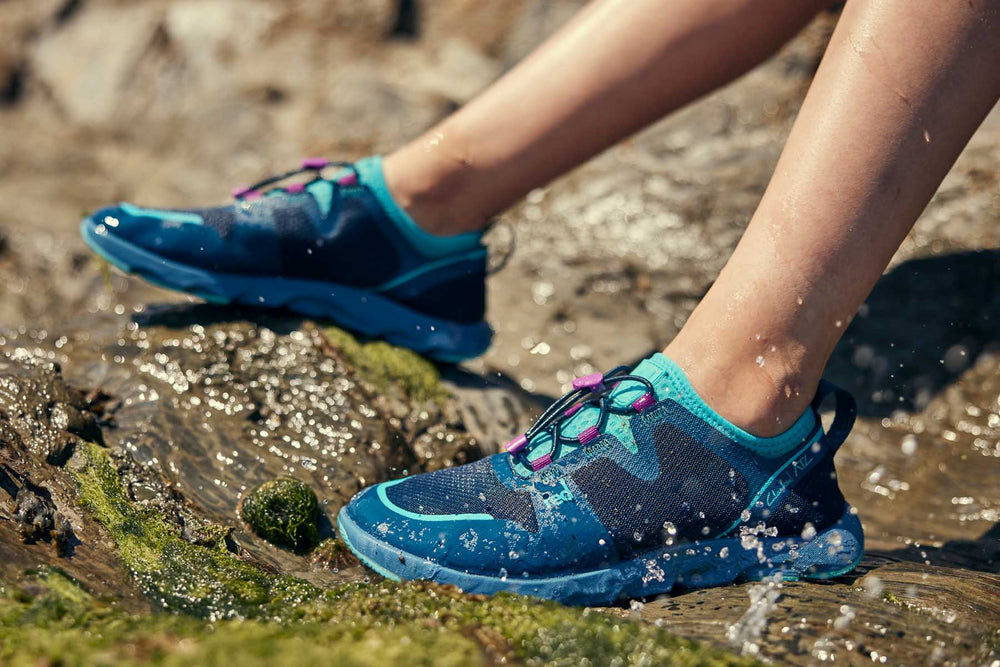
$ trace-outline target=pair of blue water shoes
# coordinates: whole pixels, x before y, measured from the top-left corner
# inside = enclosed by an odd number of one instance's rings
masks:
[[[392,579],[430,579],[476,593],[510,591],[572,603],[594,605],[670,592],[675,586],[705,587],[778,575],[786,579],[835,577],[855,568],[864,550],[861,524],[838,488],[832,457],[853,426],[855,407],[851,395],[824,382],[811,407],[786,433],[773,438],[757,438],[728,423],[697,396],[679,367],[659,353],[630,370],[624,368],[575,380],[573,391],[554,403],[525,434],[509,442],[504,452],[468,465],[379,484],[360,492],[338,515],[338,529],[345,543],[367,566]],[[389,197],[377,157],[350,165],[308,159],[301,169],[237,191],[234,205],[206,209],[156,210],[124,204],[99,211],[82,222],[83,235],[92,248],[111,263],[155,283],[215,301],[286,307],[450,361],[476,356],[487,348],[492,334],[484,320],[486,255],[478,234],[435,238],[419,229]],[[831,427],[825,431],[818,414],[820,403],[832,393],[837,407]],[[310,180],[277,186],[304,172]]]

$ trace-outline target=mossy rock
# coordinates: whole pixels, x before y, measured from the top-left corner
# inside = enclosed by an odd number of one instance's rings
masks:
[[[319,512],[317,497],[311,488],[302,481],[289,477],[281,477],[261,484],[243,498],[240,509],[243,520],[261,537],[275,545],[299,551],[308,551],[317,544]]]
[[[322,329],[322,333],[350,364],[355,366],[361,378],[370,384],[378,391],[386,391],[397,386],[409,399],[417,401],[430,400],[443,401],[449,394],[442,384],[438,370],[432,362],[411,350],[393,345],[384,341],[376,340],[362,342],[349,333],[336,327],[329,326]]]

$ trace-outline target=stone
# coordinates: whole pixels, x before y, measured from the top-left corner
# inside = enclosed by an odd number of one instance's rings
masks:
[[[85,12],[59,29],[45,35],[34,49],[31,59],[32,70],[60,107],[74,122],[84,126],[108,124],[121,114],[123,106],[130,107],[136,102],[129,97],[143,97],[142,83],[133,80],[133,71],[152,43],[160,22],[160,11],[146,3],[133,5],[96,7]]]

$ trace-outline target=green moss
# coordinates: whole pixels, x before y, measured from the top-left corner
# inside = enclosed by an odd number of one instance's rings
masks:
[[[464,595],[454,588],[423,582],[401,584],[383,581],[323,590],[297,579],[265,573],[222,549],[187,544],[160,515],[130,503],[107,451],[84,443],[74,464],[83,503],[108,531],[140,585],[167,613],[131,616],[97,600],[58,572],[37,573],[35,590],[7,589],[0,597],[0,664],[131,664],[196,665],[238,663],[242,666],[300,664],[422,664],[459,665],[521,661],[570,665],[591,664],[737,665],[750,661],[676,637],[659,628],[603,614],[507,594],[490,597]]]
[[[901,600],[891,592],[886,591],[881,595],[884,601],[892,604],[901,606],[903,604]]]
[[[360,342],[349,333],[336,327],[324,327],[321,332],[339,352],[359,371],[361,378],[380,391],[386,391],[394,386],[398,387],[412,400],[441,400],[447,397],[448,393],[441,383],[437,368],[429,361],[413,351],[381,341]]]
[[[90,443],[85,443],[78,451],[83,461],[73,472],[80,486],[81,502],[109,532],[123,560],[147,595],[167,609],[210,618],[243,617],[277,617],[301,615],[301,606],[321,595],[318,589],[297,579],[266,574],[258,568],[235,557],[221,546],[210,548],[194,545],[182,539],[174,525],[167,523],[159,513],[132,504],[127,498],[119,477],[106,450]]]
[[[276,545],[305,552],[317,545],[319,512],[316,494],[307,484],[291,477],[281,477],[259,485],[245,496],[241,504],[241,516],[258,535]]]

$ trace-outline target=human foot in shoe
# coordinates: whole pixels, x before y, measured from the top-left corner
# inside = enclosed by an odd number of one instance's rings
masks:
[[[508,444],[507,451],[468,465],[380,484],[360,492],[338,515],[339,531],[348,546],[372,569],[393,579],[427,579],[456,585],[468,592],[488,594],[505,590],[577,604],[609,604],[620,598],[649,596],[670,591],[674,586],[705,587],[780,574],[785,579],[834,577],[854,569],[864,551],[862,529],[854,510],[848,506],[837,484],[832,457],[854,424],[855,403],[848,393],[824,382],[813,404],[784,434],[758,439],[725,421],[697,396],[680,367],[658,353],[625,375],[625,368],[576,380],[574,390],[555,403],[526,434]],[[836,396],[836,416],[825,433],[817,412],[818,404],[831,392]]]
[[[143,208],[125,203],[99,210],[81,222],[82,237],[95,252],[126,273],[134,273],[157,285],[192,294],[213,302],[285,308],[313,317],[324,317],[361,334],[382,338],[441,360],[452,361],[478,356],[488,347],[493,333],[485,320],[486,251],[477,232],[442,237],[423,232],[393,200],[384,183],[380,158],[374,157],[351,164],[308,158],[299,170],[235,191],[235,204],[212,208],[166,210]],[[304,182],[285,181],[300,173],[311,178]],[[325,171],[337,172],[325,179]]]

